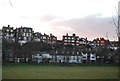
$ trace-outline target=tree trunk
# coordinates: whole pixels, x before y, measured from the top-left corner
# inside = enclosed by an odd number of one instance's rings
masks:
[[[118,37],[118,45],[120,49],[120,37]]]

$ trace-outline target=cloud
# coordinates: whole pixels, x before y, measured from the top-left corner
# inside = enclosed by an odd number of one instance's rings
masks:
[[[58,18],[58,17],[53,16],[49,15],[45,15],[47,16],[42,16],[40,19],[40,21],[46,22],[50,22]]]
[[[106,38],[106,33],[108,33],[108,35],[109,39],[113,39],[113,35],[114,36],[116,35],[115,31],[115,27],[108,22],[112,21],[112,19],[110,17],[102,18],[101,15],[89,15],[89,16],[82,18],[77,18],[66,20],[57,21],[51,24],[53,25],[50,27],[54,28],[52,29],[60,33],[64,33],[64,34],[68,33],[73,34],[71,33],[76,33],[78,36],[83,37],[88,37],[89,40],[90,38],[90,40],[98,37],[102,37]]]

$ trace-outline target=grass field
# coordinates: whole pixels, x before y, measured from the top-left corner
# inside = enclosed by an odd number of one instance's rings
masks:
[[[5,79],[118,79],[118,66],[112,65],[81,65],[83,64],[76,65],[72,65],[68,66],[64,65],[55,65],[39,64],[8,64],[3,66],[2,74],[2,78]]]

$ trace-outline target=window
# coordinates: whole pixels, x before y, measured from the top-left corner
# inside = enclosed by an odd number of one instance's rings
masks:
[[[21,37],[18,38],[21,39]]]
[[[69,51],[67,51],[67,54],[69,54]]]
[[[74,42],[74,40],[71,41]]]
[[[7,29],[7,33],[9,30],[10,29]]]
[[[13,32],[13,30],[10,31]]]
[[[67,41],[70,42],[70,40]]]
[[[11,38],[13,35],[14,34],[11,34]]]
[[[64,54],[64,51],[62,51],[62,54]]]
[[[31,32],[31,29],[29,29],[29,32]]]
[[[23,36],[25,36],[25,33],[23,33]]]
[[[55,52],[58,53],[58,51]]]
[[[24,32],[26,32],[26,29],[24,29]]]
[[[39,56],[39,54],[36,55]]]
[[[24,40],[27,40],[26,36],[25,38],[24,36]]]
[[[64,42],[67,42],[67,40],[64,40]]]
[[[31,33],[29,33],[29,36],[31,36]]]
[[[101,43],[104,43],[104,41],[101,41]]]
[[[26,37],[27,36],[30,34],[26,33]]]
[[[74,52],[71,53],[74,54]]]
[[[44,37],[43,35],[43,39],[46,39],[45,35]]]
[[[71,45],[76,45],[74,43]]]
[[[64,38],[67,39],[67,37]]]
[[[78,42],[80,41],[75,41]]]
[[[9,36],[9,34],[8,32],[6,36]]]

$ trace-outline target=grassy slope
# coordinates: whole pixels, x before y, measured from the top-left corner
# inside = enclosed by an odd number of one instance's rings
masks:
[[[36,65],[24,64],[9,64],[11,65],[7,65],[3,66],[3,79],[117,79],[118,77],[118,67],[116,66],[94,66],[96,65],[92,66],[87,65],[83,66],[85,65],[79,66],[62,66],[46,65],[40,65],[34,64]]]

